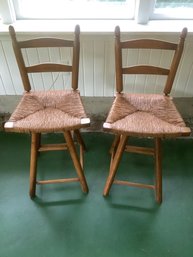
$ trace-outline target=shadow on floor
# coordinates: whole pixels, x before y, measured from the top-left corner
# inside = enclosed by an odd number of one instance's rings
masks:
[[[85,154],[85,174],[89,187],[89,194],[82,193],[79,183],[37,186],[37,196],[33,202],[28,195],[30,140],[29,135],[0,132],[0,232],[0,257],[19,257],[23,256],[32,257],[91,257],[135,257],[191,257],[193,252],[192,236],[193,232],[193,174],[192,170],[193,162],[192,154],[193,150],[193,139],[164,140],[163,145],[163,202],[160,206],[155,202],[153,190],[130,188],[123,186],[113,185],[109,196],[105,198],[101,195],[108,172],[110,157],[108,151],[112,141],[112,135],[96,132],[83,133],[83,137],[87,146],[88,150]],[[40,156],[38,167],[38,177],[53,177],[67,176],[75,172],[67,152],[55,152],[53,153],[45,153]],[[153,162],[149,158],[132,154],[124,154],[117,176],[137,180],[153,180]],[[44,139],[49,141],[64,139],[58,134],[52,134]],[[133,139],[137,144],[139,139]]]

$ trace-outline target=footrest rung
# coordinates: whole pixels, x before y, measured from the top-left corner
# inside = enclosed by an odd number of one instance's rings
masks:
[[[41,146],[38,150],[39,152],[48,151],[62,150],[66,150],[67,149],[67,145],[66,143],[63,143],[59,144],[45,144],[41,145]]]
[[[113,184],[114,182],[114,184],[125,185],[133,187],[138,187],[142,188],[153,189],[154,191],[155,187],[154,185],[153,185],[138,183],[126,181],[120,180],[114,180]]]
[[[66,183],[75,182],[79,181],[79,178],[66,178],[65,179],[61,179],[47,180],[43,180],[35,182],[38,184],[47,184],[62,183]]]
[[[155,151],[154,148],[147,147],[143,147],[135,146],[127,145],[125,148],[126,153],[127,152],[136,153],[142,154],[155,156],[153,155],[155,155]]]

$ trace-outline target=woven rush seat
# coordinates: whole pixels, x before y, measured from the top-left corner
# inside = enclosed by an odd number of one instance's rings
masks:
[[[126,134],[134,136],[139,136],[144,137],[148,136],[171,137],[181,136],[190,134],[190,128],[187,127],[178,111],[177,110],[173,102],[171,97],[166,96],[157,94],[139,94],[117,93],[116,97],[112,105],[111,109],[104,125],[104,129],[121,134],[125,133]]]
[[[82,104],[80,96],[79,91],[70,90],[68,91],[60,90],[54,91],[25,92],[19,104],[11,116],[9,120],[5,125],[6,130],[18,132],[53,132],[67,130],[78,129],[84,126],[89,126],[89,122],[85,123],[88,119],[86,118],[86,114]]]

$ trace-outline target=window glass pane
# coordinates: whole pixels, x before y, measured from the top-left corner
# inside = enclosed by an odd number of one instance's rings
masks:
[[[192,9],[193,5],[193,1],[191,0],[177,0],[173,1],[165,0],[157,0],[156,2],[156,6],[154,7],[159,8],[166,8],[170,7],[174,8],[185,7],[189,8],[190,6]]]
[[[156,18],[164,18],[183,19],[193,19],[193,1],[191,0],[177,0],[173,1],[169,0],[156,0],[154,12],[153,17]]]
[[[97,19],[95,18],[102,19],[116,18],[123,19],[133,19],[134,17],[135,0],[13,0],[14,5],[16,12],[17,19]]]

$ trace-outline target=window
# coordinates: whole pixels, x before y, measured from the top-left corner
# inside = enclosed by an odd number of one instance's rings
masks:
[[[193,0],[139,0],[135,2],[138,3],[137,7],[136,18],[139,24],[140,23],[146,23],[150,20],[161,19],[193,19]]]
[[[191,0],[177,0],[173,1],[169,0],[157,0],[155,4],[155,6],[153,14],[151,15],[151,19],[193,19],[193,1]]]
[[[102,19],[135,19],[138,23],[142,23],[146,24],[149,20],[160,19],[193,19],[193,0],[173,0],[175,1],[167,0],[0,0],[0,17],[2,17],[4,23],[11,23],[16,20],[35,19]]]
[[[135,0],[13,0],[14,7],[16,11],[16,18],[19,19],[118,19],[133,19],[134,17],[135,4]]]

